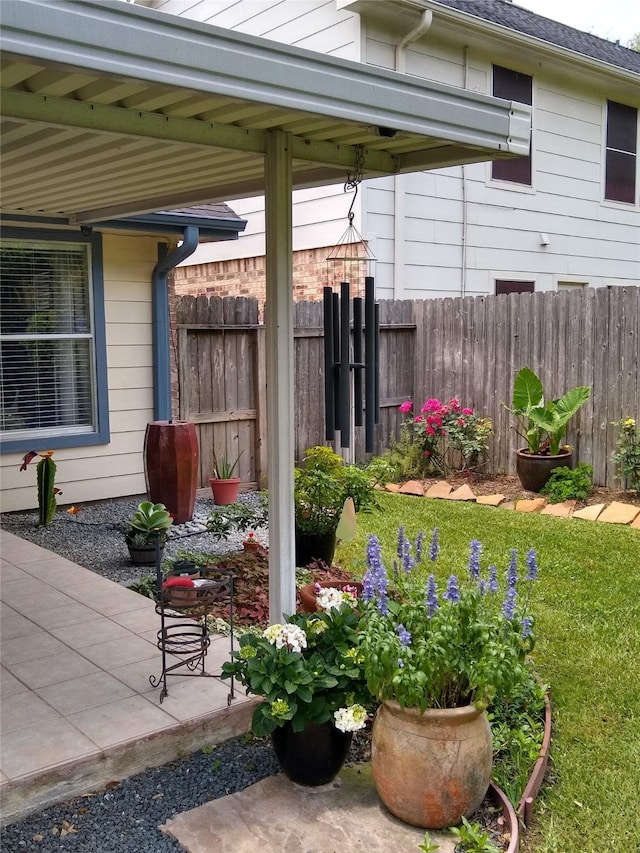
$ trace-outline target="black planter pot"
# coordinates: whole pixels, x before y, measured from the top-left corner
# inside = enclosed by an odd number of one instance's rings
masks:
[[[135,565],[146,566],[155,565],[156,559],[156,553],[155,544],[152,544],[139,546],[127,541],[131,562]],[[162,560],[164,549],[164,544],[160,544],[160,559]]]
[[[327,566],[331,566],[336,548],[336,536],[335,532],[321,534],[303,533],[296,529],[295,534],[295,542],[296,566],[306,566],[313,562],[320,561],[324,562]]]
[[[567,448],[562,450],[558,455],[540,455],[532,454],[526,449],[516,450],[516,470],[522,486],[529,491],[538,492],[544,487],[554,469],[561,467],[573,468],[573,451]]]
[[[304,786],[313,787],[327,784],[333,780],[340,770],[348,754],[352,738],[352,732],[344,733],[335,728],[331,720],[321,724],[310,723],[302,732],[294,732],[290,723],[286,723],[282,726],[275,729],[271,736],[274,750],[284,773],[291,781]]]

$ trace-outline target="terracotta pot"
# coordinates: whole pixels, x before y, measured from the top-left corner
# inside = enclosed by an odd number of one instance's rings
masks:
[[[379,796],[389,811],[404,822],[427,829],[441,829],[458,824],[463,816],[470,817],[481,804],[489,785],[492,767],[492,736],[486,714],[471,706],[448,709],[429,709],[423,713],[414,708],[402,709],[395,701],[384,701],[379,708],[374,722],[372,740],[372,774]]]
[[[321,534],[305,533],[295,529],[295,552],[296,566],[306,566],[314,562],[322,562],[329,566],[332,564],[336,546],[336,532],[332,532]]]
[[[310,583],[301,588],[299,591],[302,612],[312,613],[317,611],[316,597],[315,590],[316,583]],[[359,598],[362,592],[362,583],[353,581],[330,580],[319,582],[319,585],[323,588],[330,588],[343,589],[348,586],[356,589]]]
[[[544,487],[554,469],[565,466],[573,469],[573,451],[568,448],[561,448],[561,452],[557,455],[538,455],[530,453],[526,448],[516,450],[516,470],[522,486],[529,491],[538,492]]]
[[[236,502],[238,497],[239,487],[241,482],[240,478],[220,479],[222,478],[210,478],[209,481],[212,491],[214,502],[218,505],[228,505]]]
[[[274,750],[284,773],[292,781],[300,785],[313,787],[326,784],[333,780],[343,765],[349,750],[352,738],[352,732],[344,733],[338,730],[331,721],[320,724],[310,723],[302,732],[294,732],[292,726],[288,722],[274,730],[271,737]]]
[[[199,448],[195,427],[193,423],[178,421],[156,421],[148,424],[145,435],[144,447],[145,472],[150,501],[154,503],[164,503],[177,525],[192,519],[198,482]]]

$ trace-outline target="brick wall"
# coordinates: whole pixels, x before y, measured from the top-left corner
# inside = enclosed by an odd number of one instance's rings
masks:
[[[259,302],[261,316],[263,316],[265,295],[265,256],[259,257],[234,259],[191,266],[179,267],[175,270],[175,295],[240,296],[256,297]],[[344,280],[352,281],[351,296],[364,295],[364,264],[326,259],[334,253],[348,251],[354,258],[363,256],[366,250],[362,243],[345,247],[325,247],[294,252],[293,257],[294,301],[314,301],[322,299],[323,287],[329,284],[333,286]]]

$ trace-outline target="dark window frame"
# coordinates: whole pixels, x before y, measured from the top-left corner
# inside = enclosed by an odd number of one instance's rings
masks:
[[[492,68],[492,93],[494,97],[526,104],[533,106],[533,78],[529,75],[493,63]],[[491,161],[491,179],[528,187],[532,187],[532,168],[531,139],[528,156],[522,157]]]
[[[638,109],[608,99],[606,106],[604,175],[604,197],[606,201],[635,205],[637,201],[638,141]]]
[[[62,432],[56,435],[46,431],[39,436],[36,428],[27,435],[23,434],[18,438],[12,438],[10,432],[5,432],[0,438],[0,453],[25,452],[32,449],[54,449],[105,444],[109,442],[110,435],[108,393],[105,311],[103,267],[102,234],[96,232],[85,234],[69,231],[38,229],[24,229],[3,225],[2,236],[4,240],[26,241],[47,243],[60,242],[90,245],[90,284],[92,292],[93,351],[94,359],[92,380],[95,403],[95,422],[93,432]]]
[[[494,283],[495,295],[518,293],[535,293],[535,282],[527,280],[508,280],[496,279]]]

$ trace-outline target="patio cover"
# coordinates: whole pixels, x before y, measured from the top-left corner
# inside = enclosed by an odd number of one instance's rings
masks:
[[[293,345],[291,239],[291,189],[342,182],[358,165],[365,178],[528,154],[531,118],[529,107],[358,63],[339,59],[218,28],[114,0],[5,0],[0,4],[2,47],[2,214],[6,221],[30,218],[79,226],[201,203],[265,194],[267,245],[267,340],[271,619],[294,610],[295,588],[293,533]]]

